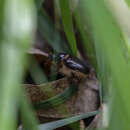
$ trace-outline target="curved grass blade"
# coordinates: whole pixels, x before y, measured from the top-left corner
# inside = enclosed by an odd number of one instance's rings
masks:
[[[73,123],[82,119],[88,118],[89,117],[94,116],[100,112],[98,111],[92,111],[94,112],[90,112],[86,114],[82,114],[68,118],[56,121],[50,122],[51,123],[46,123],[42,125],[39,126],[40,130],[51,130],[67,125]]]
[[[38,84],[46,82],[48,82],[47,76],[45,74],[40,66],[36,61],[36,60],[32,58],[31,64],[32,64],[30,69],[29,67],[30,74],[32,77],[35,83]]]
[[[73,28],[73,25],[71,13],[70,6],[69,2],[71,1],[68,0],[60,0],[59,3],[60,1],[60,5],[61,11],[62,19],[64,27],[64,30],[66,34],[66,36],[69,42],[70,47],[72,51],[73,56],[76,56],[77,54],[77,49],[75,36]]]
[[[34,106],[35,109],[46,109],[55,107],[62,104],[70,98],[72,97],[72,96],[76,91],[77,90],[75,86],[74,85],[70,85],[68,88],[61,93],[53,97],[48,99],[49,100],[42,101],[38,103],[35,103]]]

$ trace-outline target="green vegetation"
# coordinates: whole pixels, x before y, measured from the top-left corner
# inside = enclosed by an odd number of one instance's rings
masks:
[[[54,7],[58,7],[60,8],[54,11],[59,11],[59,19],[61,19],[64,29],[65,35],[65,39],[61,34],[60,30],[56,27],[45,8],[41,5],[47,0],[24,0],[20,1],[16,0],[0,0],[0,7],[1,8],[0,15],[0,73],[1,71],[0,81],[0,130],[13,130],[17,129],[18,112],[20,111],[21,115],[21,119],[25,130],[41,130],[57,128],[97,114],[101,114],[99,130],[129,130],[130,116],[130,101],[129,103],[130,95],[130,77],[129,44],[130,34],[124,31],[126,26],[114,14],[114,6],[108,6],[106,0],[100,0],[96,1],[92,0],[79,0],[76,5],[74,0],[71,2],[68,0],[57,0],[58,5]],[[79,35],[86,54],[89,60],[95,69],[100,83],[99,90],[101,106],[101,111],[96,111],[81,115],[45,124],[39,125],[35,115],[35,113],[25,94],[24,89],[20,85],[23,79],[25,67],[26,69],[28,62],[27,56],[24,54],[31,46],[32,41],[34,41],[34,37],[36,30],[37,27],[42,36],[49,44],[53,49],[55,54],[62,52],[66,52],[78,57],[79,50],[76,44],[78,44],[75,33],[75,27]],[[129,6],[130,0],[123,0]],[[130,21],[129,17],[125,20]],[[73,3],[75,6],[72,10]],[[130,11],[128,6],[128,11]]]

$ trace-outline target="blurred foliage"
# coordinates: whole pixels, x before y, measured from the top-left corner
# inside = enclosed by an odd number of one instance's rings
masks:
[[[83,9],[80,5],[76,10],[74,14],[76,23],[77,23],[77,25],[81,38],[82,42],[83,42],[85,49],[87,52],[88,57],[91,63],[95,68],[96,70],[97,68],[97,64],[96,59],[95,48],[92,40],[89,35],[90,35],[90,29],[86,24],[86,19],[85,21],[86,15],[84,11],[84,7]]]
[[[70,53],[70,49],[69,51],[67,44],[66,43],[60,35],[60,32],[59,34],[58,30],[55,29],[53,24],[51,22],[48,16],[46,19],[46,14],[44,10],[41,10],[38,15],[38,28],[43,37],[45,38],[52,47],[54,49],[54,53],[65,52]]]
[[[130,109],[130,104],[128,101],[129,97],[130,99],[129,92],[130,87],[129,89],[130,81],[129,83],[130,71],[130,66],[129,62],[127,58],[127,53],[125,49],[124,51],[125,42],[119,27],[115,20],[110,13],[106,7],[106,6],[103,0],[95,1],[85,1],[85,0],[81,2],[81,6],[85,9],[86,17],[86,21],[90,20],[89,21],[88,24],[91,28],[92,35],[91,36],[94,42],[96,53],[96,57],[98,65],[98,75],[103,88],[104,88],[104,95],[103,97],[107,104],[108,108],[107,108],[109,113],[105,117],[108,121],[106,127],[104,122],[103,120],[103,124],[102,124],[104,128],[113,130],[118,129],[129,129],[130,114],[129,107]],[[121,122],[119,122],[123,119],[127,119]]]
[[[70,53],[75,56],[77,56],[78,49],[76,43],[75,30],[73,21],[75,20],[78,31],[82,40],[83,46],[89,59],[95,68],[97,74],[100,81],[100,92],[102,104],[102,115],[101,126],[100,130],[105,129],[113,130],[122,129],[129,130],[130,114],[130,106],[129,99],[130,83],[129,79],[130,75],[129,50],[129,35],[125,36],[126,35],[123,31],[125,26],[119,26],[120,21],[117,22],[114,13],[109,11],[107,3],[103,0],[93,1],[95,0],[84,0],[78,1],[77,7],[72,13],[70,2],[69,0],[59,0],[60,13],[59,20],[62,19],[62,23],[64,27],[65,36],[68,41],[68,45],[66,42],[64,37],[62,37],[60,30],[56,28],[50,17],[48,15],[46,11],[42,6],[42,5],[45,0],[36,0],[37,13],[32,0],[25,0],[21,1],[13,0],[11,2],[8,0],[0,0],[0,7],[1,8],[0,15],[0,60],[0,73],[1,71],[0,81],[1,85],[0,90],[0,129],[5,130],[12,130],[16,129],[17,125],[17,112],[20,108],[22,120],[25,130],[31,129],[32,130],[37,130],[37,121],[35,115],[27,98],[24,93],[24,91],[19,85],[22,80],[25,67],[27,63],[27,59],[24,52],[30,47],[30,43],[34,40],[33,38],[37,19],[37,27],[43,37],[51,46],[54,50],[55,54],[62,52]],[[62,120],[41,125],[39,129],[54,129],[87,117],[92,116],[96,112],[90,113]],[[130,0],[125,0],[126,3],[130,6]],[[127,21],[130,19],[126,17]],[[38,75],[35,72],[34,75]]]
[[[130,7],[130,0],[125,0],[129,7]]]
[[[1,8],[0,23],[1,30],[0,31],[0,61],[1,59],[0,66],[0,73],[1,71],[0,81],[1,85],[0,90],[0,129],[5,130],[13,130],[17,128],[17,120],[19,107],[20,105],[23,110],[23,115],[26,111],[30,111],[30,116],[32,116],[32,121],[28,120],[28,124],[32,122],[34,125],[28,128],[37,130],[36,119],[34,116],[34,113],[31,113],[30,108],[25,108],[25,106],[28,105],[25,100],[23,105],[21,105],[21,100],[23,97],[22,92],[23,94],[23,91],[20,84],[22,80],[26,61],[25,51],[29,48],[34,32],[36,21],[35,9],[33,1],[29,0],[25,0],[21,1],[13,0],[11,2],[8,0],[2,0],[0,3]]]

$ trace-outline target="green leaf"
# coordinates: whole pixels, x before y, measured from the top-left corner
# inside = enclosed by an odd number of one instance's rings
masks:
[[[55,53],[66,52],[66,53],[70,53],[70,50],[69,50],[67,45],[60,35],[60,33],[56,30],[51,22],[47,16],[44,10],[41,10],[38,15],[38,28],[40,32],[43,37],[44,38],[45,38],[54,50]]]
[[[104,122],[103,127],[107,129],[113,130],[122,129],[128,130],[129,128],[130,116],[130,102],[128,101],[130,97],[129,90],[130,92],[130,79],[129,81],[130,73],[130,64],[127,51],[121,30],[108,10],[103,0],[93,1],[95,0],[83,0],[81,3],[82,8],[84,8],[84,12],[86,15],[86,19],[87,23],[91,28],[91,38],[93,39],[95,47],[96,53],[96,57],[98,65],[98,75],[100,79],[102,86],[104,89],[104,94],[105,96],[103,97],[108,107],[108,115],[105,120],[107,120],[106,127]],[[124,119],[126,120],[121,120]]]
[[[47,100],[39,102],[34,104],[34,108],[37,109],[46,109],[56,107],[59,105],[63,104],[65,101],[69,100],[76,91],[77,90],[75,86],[73,85],[71,85],[61,93],[55,96],[50,98]]]
[[[37,10],[41,10],[39,9],[41,8],[43,3],[44,3],[44,0],[35,0],[36,4]]]
[[[19,103],[21,103],[20,107],[21,117],[24,129],[25,130],[38,130],[38,124],[37,126],[38,122],[36,118],[36,115],[35,115],[31,105],[29,101],[28,100],[28,99],[25,94],[21,92],[22,93],[21,96],[21,102]],[[23,91],[23,89],[20,90]]]
[[[72,18],[71,13],[69,1],[70,2],[69,0],[61,0],[59,1],[60,3],[61,11],[62,19],[64,27],[64,30],[66,34],[66,36],[69,42],[70,47],[72,51],[72,53],[75,57],[77,54],[77,49],[75,36],[73,28]]]
[[[26,63],[26,58],[24,52],[29,48],[34,32],[36,19],[36,13],[33,1],[29,0],[24,0],[20,1],[14,0],[1,0],[0,3],[0,7],[2,7],[0,13],[0,28],[1,26],[0,33],[0,61],[1,59],[0,66],[0,74],[1,72],[0,81],[1,85],[0,90],[0,129],[3,130],[13,130],[17,129],[17,115],[19,103],[22,97],[20,96],[21,94],[20,83],[21,83],[25,65]]]
[[[130,0],[125,0],[125,1],[130,8]]]
[[[76,9],[74,16],[75,14],[75,18],[77,25],[78,29],[80,33],[81,38],[86,51],[87,51],[87,55],[91,63],[95,68],[96,70],[97,66],[96,57],[95,49],[93,44],[94,44],[90,38],[89,33],[86,32],[89,32],[89,28],[88,28],[84,19],[85,19],[86,16],[83,12],[82,14],[82,10],[78,8],[77,7],[77,11]]]
[[[93,111],[95,112],[91,112],[83,114],[82,114],[75,116],[60,120],[51,122],[50,123],[46,123],[42,125],[38,126],[40,127],[40,130],[50,130],[58,128],[72,123],[80,120],[83,119],[93,116],[94,116],[100,112],[98,111]]]

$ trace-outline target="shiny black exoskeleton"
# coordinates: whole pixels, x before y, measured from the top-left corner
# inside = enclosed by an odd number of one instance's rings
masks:
[[[90,69],[88,65],[87,67],[86,63],[85,65],[84,62],[77,58],[75,57],[71,57],[73,56],[63,53],[59,53],[58,56],[58,60],[59,62],[64,61],[64,64],[71,69],[80,71],[81,72],[87,74],[89,74]]]
[[[72,75],[77,75],[78,78],[80,75],[88,75],[90,71],[90,67],[85,64],[84,62],[77,58],[65,53],[59,53],[58,56],[59,70],[59,72],[67,76]],[[69,72],[70,71],[72,72]]]

